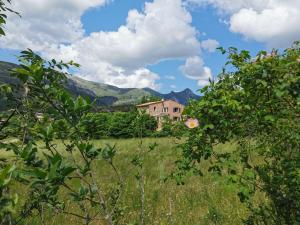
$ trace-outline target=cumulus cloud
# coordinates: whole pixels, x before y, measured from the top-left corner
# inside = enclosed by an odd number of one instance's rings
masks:
[[[128,12],[126,22],[115,31],[106,32],[102,31],[96,32],[86,35],[80,19],[87,9],[101,6],[111,0],[50,0],[19,0],[14,2],[13,8],[22,14],[22,19],[11,15],[7,27],[7,36],[1,39],[0,48],[21,49],[30,48],[41,53],[45,57],[49,59],[53,58],[65,60],[74,60],[82,65],[77,75],[89,80],[107,83],[121,87],[149,87],[159,89],[159,75],[150,71],[147,66],[171,59],[184,59],[197,56],[201,53],[201,44],[197,38],[198,31],[191,25],[192,17],[182,4],[182,0],[156,0],[146,3],[142,12],[133,9]]]
[[[208,84],[209,84],[209,79],[212,79],[213,77],[210,68],[205,66],[204,63],[203,59],[198,56],[194,56],[187,59],[185,65],[181,66],[180,69],[185,76],[191,79],[197,80],[199,86],[204,86]]]
[[[229,16],[229,27],[230,31],[241,34],[248,39],[253,39],[260,42],[265,43],[270,47],[287,47],[294,41],[300,39],[300,28],[299,24],[300,18],[300,0],[223,0],[187,0],[186,2],[193,4],[197,4],[201,6],[211,5],[217,9],[221,13]]]
[[[294,8],[293,6],[287,7],[282,6],[278,5],[264,10],[260,12],[253,9],[242,9],[237,13],[233,15],[230,19],[230,30],[234,32],[239,33],[243,35],[247,38],[253,39],[258,41],[267,43],[271,47],[286,47],[290,45],[294,41],[300,39],[300,28],[299,24],[300,18],[300,4],[298,8]]]
[[[217,47],[219,46],[219,42],[215,40],[211,39],[208,39],[201,42],[201,47],[209,52],[215,52]]]
[[[147,69],[145,69],[148,65],[152,65],[168,59],[185,58],[197,55],[201,50],[201,45],[197,38],[197,30],[191,26],[192,18],[190,14],[182,5],[181,0],[156,0],[150,3],[146,3],[144,11],[140,12],[133,10],[129,11],[126,24],[119,27],[117,31],[109,32],[96,32],[75,42],[70,45],[61,45],[56,49],[47,52],[47,56],[68,60],[72,58],[82,64],[81,75],[90,80],[98,81],[116,85],[120,87],[149,87],[157,89],[159,87],[155,82],[160,77]]]
[[[123,68],[112,65],[109,63],[100,61],[98,62],[95,61],[91,62],[82,61],[82,67],[80,73],[76,75],[92,81],[99,82],[117,86],[123,88],[142,88],[149,87],[156,90],[160,89],[160,84],[156,82],[160,79],[158,74],[152,72],[148,69],[144,68],[140,68],[132,71],[131,70],[127,70]],[[95,75],[95,71],[98,75]]]
[[[122,26],[115,32],[96,32],[74,43],[71,47],[76,51],[80,51],[81,49],[104,61],[110,62],[114,65],[126,68],[132,68],[141,67],[150,64],[155,64],[164,59],[181,58],[187,57],[191,55],[196,55],[200,50],[200,44],[196,37],[196,29],[190,25],[192,19],[190,15],[181,5],[181,0],[156,0],[152,3],[146,3],[144,13],[140,13],[136,10],[129,11],[126,25]]]
[[[39,51],[44,51],[53,46],[62,43],[70,43],[83,37],[84,31],[80,18],[85,11],[90,8],[104,5],[108,0],[50,0],[18,0],[16,1],[12,1],[12,8],[16,11],[21,13],[22,18],[10,13],[6,27],[6,37],[1,38],[0,47],[2,48],[19,49],[30,48]]]

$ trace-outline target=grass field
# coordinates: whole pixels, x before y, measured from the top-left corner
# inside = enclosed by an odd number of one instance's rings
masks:
[[[176,160],[180,153],[176,146],[181,141],[171,138],[162,138],[160,139],[143,139],[143,147],[146,148],[151,143],[157,142],[158,148],[147,156],[145,163],[145,202],[146,206],[145,217],[145,224],[150,225],[202,225],[216,224],[229,225],[242,224],[242,219],[246,217],[247,213],[246,208],[240,203],[232,186],[227,185],[224,178],[209,174],[203,177],[190,177],[186,179],[186,184],[179,187],[173,179],[163,183],[163,179],[173,171]],[[116,159],[116,163],[124,179],[126,189],[122,199],[123,211],[123,215],[120,224],[134,224],[138,222],[140,209],[139,190],[132,169],[131,160],[138,150],[139,139],[129,139],[127,140],[110,140],[94,141],[95,145],[102,146],[106,144],[116,144],[118,151]],[[117,180],[105,162],[100,159],[97,163],[95,172],[99,181],[103,187],[108,189],[111,183]],[[44,224],[49,225],[74,224],[84,224],[77,218],[66,215],[58,215],[53,212],[47,212],[44,218]],[[27,220],[25,224],[42,224],[40,217],[33,217]],[[231,145],[224,145],[217,148],[225,151],[230,150]],[[92,224],[106,224],[98,220]],[[73,207],[68,201],[66,205],[71,208]],[[207,168],[204,163],[203,169]],[[21,197],[21,199],[25,199],[25,196]]]

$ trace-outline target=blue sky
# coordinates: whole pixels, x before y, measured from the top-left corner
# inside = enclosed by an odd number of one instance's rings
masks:
[[[54,58],[66,60],[73,59],[82,65],[82,69],[77,75],[89,80],[107,83],[121,87],[150,87],[158,90],[163,93],[171,91],[180,91],[186,88],[196,91],[207,83],[208,79],[216,76],[220,71],[226,60],[219,52],[212,50],[218,46],[228,47],[233,46],[255,53],[262,49],[269,50],[273,47],[277,48],[286,47],[291,44],[292,40],[300,39],[300,34],[288,27],[293,25],[293,20],[280,19],[271,23],[273,14],[280,13],[285,13],[292,18],[299,10],[295,12],[295,8],[300,2],[296,0],[290,0],[288,4],[282,4],[277,0],[258,0],[254,1],[244,0],[235,0],[235,7],[231,5],[229,0],[156,0],[152,1],[132,0],[86,0],[86,4],[78,1],[67,0],[63,1],[53,0],[54,1],[41,0],[41,5],[28,9],[21,3],[26,1],[20,0],[12,6],[20,10],[23,15],[22,21],[18,18],[11,16],[7,25],[7,36],[0,44],[0,61],[17,62],[15,57],[21,49],[29,47],[37,51],[46,58]]]

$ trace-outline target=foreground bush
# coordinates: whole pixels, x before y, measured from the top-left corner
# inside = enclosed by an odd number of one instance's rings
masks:
[[[204,95],[201,100],[192,104],[187,110],[188,116],[199,119],[199,127],[191,130],[186,144],[182,146],[183,150],[183,159],[179,165],[182,170],[191,170],[200,174],[204,171],[198,171],[198,165],[208,159],[211,165],[209,170],[228,177],[229,181],[240,188],[238,195],[241,201],[245,203],[252,212],[245,224],[300,224],[300,97],[300,43],[296,42],[291,48],[287,49],[281,54],[274,50],[269,54],[261,51],[254,60],[247,51],[239,52],[236,48],[220,49],[224,53],[228,54],[228,61],[227,65],[231,70],[224,69],[217,81],[202,89]],[[225,154],[214,151],[213,146],[225,142],[236,141],[240,149]],[[180,178],[182,171],[174,175]],[[267,200],[258,197],[265,194]],[[240,161],[244,167],[237,167]]]
[[[95,131],[100,132],[101,127],[83,129],[84,125],[97,126],[102,124],[90,123],[90,112],[93,106],[89,99],[85,99],[80,96],[75,99],[65,89],[66,74],[61,70],[78,65],[72,62],[67,63],[45,60],[31,51],[22,51],[20,58],[21,67],[12,71],[12,75],[21,81],[15,86],[9,86],[1,92],[7,96],[8,101],[15,102],[7,113],[2,115],[0,127],[0,152],[6,151],[13,155],[13,160],[7,159],[0,163],[0,224],[20,224],[29,217],[40,216],[43,224],[43,218],[48,211],[75,217],[85,224],[91,224],[94,220],[103,221],[107,224],[118,224],[122,216],[122,196],[124,192],[124,180],[114,160],[117,153],[116,145],[108,145],[101,148],[87,138],[93,136]],[[126,124],[134,120],[144,134],[144,128],[149,128],[144,116],[133,118],[127,114],[117,113],[108,121],[108,130],[118,137],[127,134],[124,130],[130,128]],[[136,175],[136,181],[140,189],[144,190],[144,173],[143,160],[146,155],[157,147],[153,144],[145,148],[141,144],[137,152],[132,158],[132,173]],[[109,187],[105,190],[102,186],[106,178],[99,179],[96,173],[98,160],[102,160],[109,169],[114,180],[109,183]],[[135,197],[142,202],[141,209],[140,224],[144,224],[144,194]],[[9,140],[12,131],[17,131],[13,141]],[[18,197],[27,191],[22,202],[18,202]],[[22,95],[14,95],[15,90],[21,90]],[[71,202],[72,208],[66,206]],[[18,186],[17,191],[12,187]]]

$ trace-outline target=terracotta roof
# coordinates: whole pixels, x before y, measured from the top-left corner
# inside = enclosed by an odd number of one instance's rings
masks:
[[[149,105],[165,102],[163,101],[153,101],[155,102],[150,102],[137,105],[137,107],[149,106]]]

